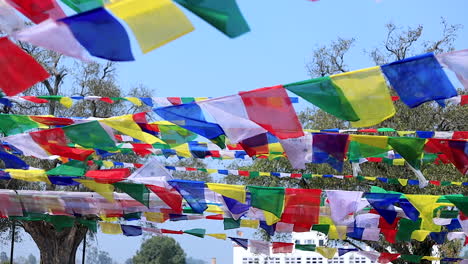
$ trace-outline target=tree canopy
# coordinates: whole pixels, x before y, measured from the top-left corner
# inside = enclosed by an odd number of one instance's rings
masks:
[[[133,258],[133,264],[185,264],[186,260],[185,259],[186,255],[184,251],[176,241],[175,239],[169,237],[161,236],[156,236],[158,237],[153,237],[143,242],[140,249]]]

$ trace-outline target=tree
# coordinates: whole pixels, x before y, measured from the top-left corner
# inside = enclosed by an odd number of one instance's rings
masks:
[[[57,53],[22,42],[16,43],[25,51],[32,56],[47,69],[51,76],[50,78],[24,92],[24,95],[49,95],[80,96],[97,95],[105,97],[122,97],[122,90],[116,82],[115,78],[116,70],[115,64],[110,62],[104,63],[86,63],[74,60]],[[13,221],[16,225],[21,227],[30,234],[40,251],[41,263],[62,264],[75,262],[76,249],[84,238],[88,230],[86,226],[77,223],[72,227],[67,227],[60,231],[56,230],[51,223],[43,221]],[[150,110],[149,108],[133,106],[125,102],[118,102],[111,104],[99,101],[82,101],[76,103],[69,109],[54,101],[44,104],[17,103],[13,107],[3,108],[2,113],[10,114],[39,115],[98,117],[102,118],[141,111]],[[88,189],[81,186],[71,188],[19,181],[13,179],[8,181],[0,181],[0,188],[19,190],[19,189],[84,191]],[[60,164],[58,160],[50,161],[37,159],[29,157],[20,157],[32,166],[49,170]],[[143,87],[136,87],[130,91],[128,96],[149,96],[151,91]],[[12,221],[1,219],[0,224],[0,232],[9,232]],[[122,162],[136,162],[137,157],[122,154]]]
[[[203,260],[197,259],[190,257],[186,259],[186,264],[206,264],[207,262]]]
[[[31,254],[30,253],[27,260],[27,264],[37,264],[37,260],[35,256]]]
[[[133,258],[133,264],[186,264],[185,257],[186,255],[184,251],[176,241],[175,239],[169,237],[161,236],[156,236],[158,237],[153,237],[143,242],[140,249]]]
[[[382,44],[367,53],[372,61],[377,65],[406,58],[413,55],[428,52],[440,53],[453,50],[453,42],[456,38],[460,25],[450,25],[442,18],[442,34],[436,41],[426,41],[422,40],[423,25],[414,28],[402,29],[391,23],[386,25],[387,33]],[[391,127],[398,130],[457,131],[464,131],[468,129],[468,125],[465,120],[468,113],[467,107],[453,106],[441,108],[432,103],[426,103],[416,108],[410,109],[401,102],[395,102],[397,111],[395,116],[381,123],[378,127]],[[346,62],[346,55],[352,48],[355,40],[338,38],[336,41],[313,50],[311,62],[307,66],[307,70],[312,78],[350,71]],[[310,180],[268,177],[258,177],[253,179],[228,176],[226,179],[228,183],[274,186],[368,191],[371,185],[356,179],[348,180],[314,178]],[[434,242],[428,239],[422,243],[413,240],[409,243],[398,242],[392,245],[382,238],[379,242],[372,242],[349,239],[345,241],[360,248],[364,245],[368,245],[380,252],[386,252],[388,248],[402,254],[431,255]],[[319,164],[308,164],[305,170],[294,170],[286,159],[282,158],[273,161],[258,159],[250,166],[241,168],[259,171],[267,171],[330,174],[337,173],[327,165]],[[306,129],[349,128],[350,124],[334,117],[317,108],[309,108],[299,114],[299,118]],[[413,174],[409,169],[380,163],[362,164],[362,175],[395,178],[411,178]],[[423,189],[414,186],[384,185],[377,181],[371,183],[392,191],[417,194],[448,194],[457,193],[468,194],[464,188],[455,186],[448,186],[441,188],[430,186]],[[432,164],[425,164],[422,170],[425,175],[434,180],[459,181],[461,176],[451,164],[437,165]],[[447,257],[456,257],[462,246],[458,243],[454,243],[449,246],[443,246],[443,251]],[[351,174],[351,168],[350,164],[345,164],[344,173]],[[392,263],[404,263],[401,259]],[[398,136],[388,132],[388,136]]]

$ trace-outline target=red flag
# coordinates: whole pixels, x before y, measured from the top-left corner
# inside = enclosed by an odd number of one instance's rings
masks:
[[[292,253],[293,249],[295,244],[293,243],[274,242],[273,242],[272,244],[273,254],[284,253]]]
[[[0,87],[7,96],[13,96],[24,91],[37,83],[46,79],[50,76],[44,68],[33,58],[12,42],[6,37],[0,38]]]
[[[304,230],[309,231],[313,224],[318,224],[320,211],[321,191],[320,189],[298,189],[286,188],[285,193],[285,201],[284,210],[281,218],[281,222],[293,224],[296,232],[302,231]]]
[[[8,3],[24,15],[30,19],[35,23],[39,23],[49,18],[56,20],[62,18],[66,16],[62,9],[60,7],[55,0],[7,0]]]
[[[119,169],[115,169],[95,170],[91,170],[87,172],[86,172],[85,176],[87,177],[94,178],[96,182],[101,183],[106,183],[110,184],[118,182],[123,180],[127,178],[131,173],[129,169],[127,168],[121,168]]]
[[[182,197],[174,188],[168,189],[159,186],[153,185],[146,185],[146,187],[154,193],[165,203],[173,210],[178,213],[182,213]]]
[[[304,136],[303,130],[287,93],[282,85],[272,87],[262,88],[246,92],[241,92],[239,93],[245,106],[249,119],[262,127],[274,135],[281,139],[294,138]]]

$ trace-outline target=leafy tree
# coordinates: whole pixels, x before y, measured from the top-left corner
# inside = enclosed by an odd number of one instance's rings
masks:
[[[143,242],[140,249],[133,258],[133,264],[186,264],[185,257],[186,255],[184,251],[176,241],[175,239],[169,237],[161,236],[156,236],[158,237],[153,237]]]
[[[31,254],[30,253],[27,259],[27,264],[37,264],[37,260],[35,256]]]
[[[197,259],[190,257],[189,256],[186,260],[186,264],[207,264],[207,262],[203,260]]]
[[[453,44],[461,25],[450,25],[442,18],[442,33],[439,39],[431,41],[422,39],[423,25],[412,28],[402,29],[391,23],[386,26],[387,32],[383,43],[366,54],[377,65],[422,53],[429,52],[441,53],[453,50]],[[378,127],[391,127],[397,130],[464,131],[468,129],[468,125],[465,120],[468,113],[467,107],[453,106],[441,108],[432,103],[427,103],[411,110],[399,100],[395,105],[397,112],[395,116],[381,123]],[[439,187],[431,186],[421,189],[415,186],[385,185],[377,181],[371,183],[360,181],[356,178],[347,180],[328,178],[296,179],[268,177],[257,177],[253,179],[234,176],[227,176],[226,181],[230,183],[254,185],[291,187],[369,191],[371,185],[379,186],[388,190],[416,194],[447,194],[458,193],[467,194],[465,188],[454,186]],[[356,39],[346,39],[338,38],[336,41],[313,50],[311,62],[307,66],[307,70],[312,78],[349,71],[346,55],[352,48]],[[435,242],[428,239],[423,242],[413,240],[409,243],[398,242],[392,245],[382,238],[378,242],[362,241],[351,239],[345,241],[359,248],[368,245],[380,252],[395,251],[402,254],[431,255]],[[240,168],[261,171],[267,171],[330,174],[337,173],[327,165],[321,164],[308,164],[306,170],[294,170],[285,158],[273,160],[258,159],[250,166]],[[338,119],[317,108],[309,108],[298,115],[305,129],[347,128],[351,127],[349,123]],[[362,171],[361,175],[394,178],[414,178],[413,172],[406,167],[392,166],[382,163],[362,164]],[[424,175],[431,179],[449,181],[461,181],[462,175],[450,164],[436,166],[432,163],[423,165],[422,171]],[[457,243],[448,243],[440,248],[444,255],[456,257],[460,251],[461,245]],[[351,174],[351,168],[350,164],[345,164],[344,173]],[[398,136],[393,133],[387,133],[388,136]],[[401,259],[393,263],[404,263]]]

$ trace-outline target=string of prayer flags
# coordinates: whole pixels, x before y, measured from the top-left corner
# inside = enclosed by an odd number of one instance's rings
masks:
[[[120,0],[104,6],[116,16],[126,22],[133,32],[144,54],[163,45],[177,38],[190,32],[194,29],[191,23],[177,6],[170,0],[162,0],[158,1],[146,0]]]
[[[249,27],[242,15],[235,0],[229,0],[221,2],[214,0],[207,0],[199,2],[196,2],[188,0],[175,0],[175,1],[213,26],[229,37],[234,38],[250,31]]]
[[[381,66],[382,70],[393,89],[395,89],[402,101],[411,108],[416,107],[425,102],[436,100],[447,99],[456,96],[457,92],[440,65],[433,53],[429,53],[408,58]]]
[[[39,23],[49,18],[56,20],[66,16],[63,11],[55,0],[6,0],[6,2],[30,19],[35,23]]]
[[[7,96],[13,96],[24,91],[39,82],[42,82],[50,76],[48,72],[37,62],[33,58],[20,48],[17,46],[6,37],[2,37],[0,40],[0,74],[3,76],[0,81],[0,88]],[[28,69],[28,74],[24,75],[24,69]]]

